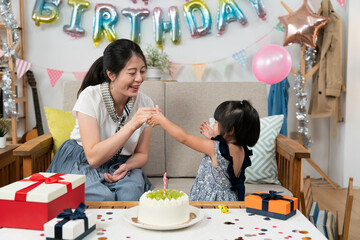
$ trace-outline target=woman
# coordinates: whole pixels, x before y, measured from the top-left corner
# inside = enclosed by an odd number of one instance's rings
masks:
[[[141,170],[147,161],[152,128],[145,123],[155,111],[153,101],[138,90],[146,76],[146,62],[144,54],[137,44],[129,40],[123,39],[114,41],[108,45],[104,51],[103,56],[96,60],[89,70],[78,92],[78,98],[72,112],[76,119],[76,123],[69,140],[63,143],[54,157],[48,172],[80,174],[86,175],[85,196],[85,201],[131,201],[138,200],[143,192],[151,189],[151,184]]]

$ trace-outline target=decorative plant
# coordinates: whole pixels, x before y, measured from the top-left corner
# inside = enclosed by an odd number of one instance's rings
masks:
[[[4,137],[10,130],[11,132],[11,123],[7,120],[4,118],[0,116],[0,137]]]
[[[166,70],[164,69],[168,69],[169,59],[167,54],[162,50],[161,50],[154,46],[148,45],[145,50],[145,55],[148,67],[156,67],[160,69],[161,73],[162,73]]]

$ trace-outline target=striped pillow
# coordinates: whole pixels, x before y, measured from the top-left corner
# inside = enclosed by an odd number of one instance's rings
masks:
[[[275,141],[281,129],[283,122],[284,115],[275,115],[273,116],[265,117],[260,119],[261,128],[260,135],[259,139],[255,146],[251,148],[253,152],[251,159],[252,165],[246,169],[245,173],[246,179],[245,183],[252,183],[275,184],[280,184],[278,177],[278,172],[275,153],[275,149],[276,145]]]

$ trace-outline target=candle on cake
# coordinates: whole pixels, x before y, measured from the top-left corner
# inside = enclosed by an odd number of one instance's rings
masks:
[[[167,176],[166,171],[163,176],[163,196],[166,197],[166,186]]]

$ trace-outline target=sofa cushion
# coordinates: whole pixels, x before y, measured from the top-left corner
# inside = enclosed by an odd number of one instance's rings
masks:
[[[246,179],[245,183],[261,183],[280,184],[278,177],[278,173],[275,153],[276,143],[276,139],[281,129],[283,121],[284,115],[275,115],[273,116],[261,118],[260,122],[261,126],[260,135],[259,139],[255,146],[252,148],[253,154],[251,157],[251,166],[247,168],[245,173]]]
[[[260,116],[267,116],[267,101],[266,84],[258,82],[226,82],[226,85],[222,82],[167,82],[165,92],[165,113],[168,119],[172,121],[190,134],[201,137],[199,130],[200,125],[202,121],[207,121],[214,113],[217,106],[224,101],[229,100],[241,100],[246,99],[250,101],[258,111]],[[202,158],[203,154],[195,151],[179,143],[166,133],[165,136],[165,142],[166,170],[169,177],[195,177]]]
[[[52,134],[54,146],[53,147],[53,153],[55,154],[58,149],[64,141],[68,140],[70,138],[70,134],[73,129],[75,125],[75,119],[72,115],[71,112],[67,112],[57,109],[48,107],[44,107],[46,117],[49,129],[51,134]]]
[[[284,187],[280,185],[272,184],[245,184],[245,195],[248,195],[257,192],[268,192],[271,190],[277,191],[278,192],[282,192],[279,194],[286,196],[293,196],[293,195],[289,190]],[[167,188],[169,189],[173,189],[180,190],[184,192],[189,195],[190,191],[191,188],[194,182],[195,178],[169,178],[167,182]],[[163,183],[162,178],[158,177],[156,178],[149,178],[153,185],[153,190],[158,190],[163,188]]]

